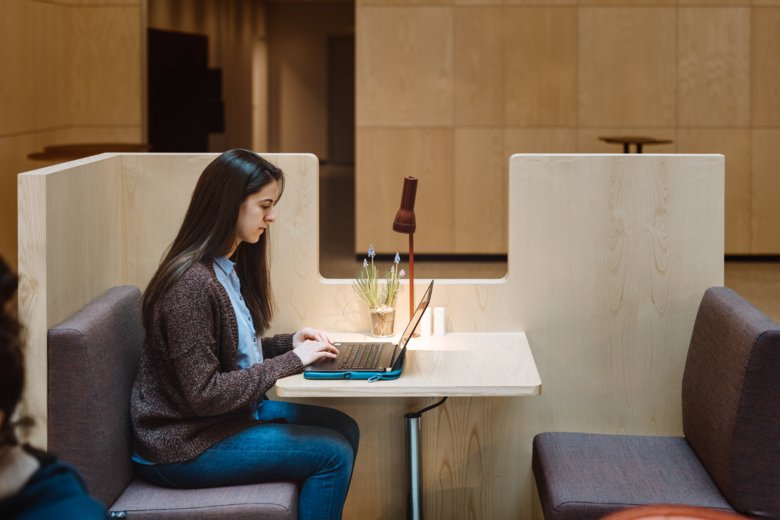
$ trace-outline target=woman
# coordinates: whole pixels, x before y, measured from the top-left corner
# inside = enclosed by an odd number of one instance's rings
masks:
[[[89,496],[82,480],[73,468],[56,460],[53,456],[25,445],[20,447],[15,434],[15,424],[10,420],[21,397],[24,380],[24,365],[20,335],[20,327],[14,314],[7,312],[6,308],[13,298],[17,285],[17,277],[0,257],[0,518],[7,520],[26,520],[56,518],[91,519],[106,519],[106,509],[95,499]]]
[[[328,408],[271,401],[264,396],[279,378],[302,372],[304,367],[321,359],[335,358],[337,351],[323,331],[305,328],[295,333],[259,339],[271,322],[272,308],[267,255],[270,225],[276,220],[275,207],[284,188],[283,171],[248,150],[231,150],[214,159],[200,176],[178,235],[145,291],[142,305],[146,337],[138,374],[133,387],[131,409],[135,440],[135,463],[141,475],[156,485],[181,488],[221,486],[290,479],[301,480],[299,511],[300,519],[340,519],[360,438],[357,424],[345,414]]]

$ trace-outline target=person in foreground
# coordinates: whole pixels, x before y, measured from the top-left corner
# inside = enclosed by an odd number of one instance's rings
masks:
[[[323,331],[305,328],[295,333],[260,338],[273,317],[268,263],[269,227],[276,219],[275,207],[284,189],[284,175],[280,169],[251,151],[238,149],[225,152],[208,165],[199,178],[181,228],[143,296],[142,313],[147,335],[131,397],[131,412],[134,435],[134,461],[140,476],[155,484],[179,489],[245,484],[291,479],[300,481],[299,515],[300,519],[340,519],[351,478],[359,440],[359,427],[349,416],[329,408],[267,400],[265,394],[279,378],[302,372],[304,367],[319,360],[336,357],[337,351]]]
[[[12,299],[17,287],[17,277],[0,257],[0,518],[10,520],[26,520],[55,518],[88,520],[106,518],[107,513],[102,505],[88,494],[83,482],[73,468],[56,460],[54,456],[18,443],[11,418],[21,397],[24,381],[24,365],[19,325],[14,314],[7,311],[8,304]]]

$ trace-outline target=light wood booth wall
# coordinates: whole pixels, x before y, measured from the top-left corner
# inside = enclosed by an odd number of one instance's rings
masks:
[[[3,0],[0,27],[3,42],[0,46],[0,68],[4,77],[0,82],[0,254],[13,266],[17,261],[17,207],[16,176],[18,172],[53,164],[26,158],[30,153],[42,151],[44,146],[86,142],[141,142],[143,138],[143,91],[144,43],[143,0]]]
[[[542,396],[525,398],[476,396],[455,398],[423,417],[424,516],[434,519],[532,518],[534,495],[530,464],[532,436],[540,431],[561,430],[645,434],[681,434],[680,392],[682,369],[697,307],[705,288],[723,283],[723,224],[724,160],[722,156],[514,155],[510,162],[506,203],[510,209],[508,275],[501,280],[437,280],[432,305],[447,307],[448,331],[526,331],[543,382]],[[144,287],[179,226],[197,177],[214,155],[107,154],[20,175],[20,310],[29,338],[26,409],[39,420],[34,442],[45,444],[46,408],[46,330],[113,285],[130,284]],[[368,331],[367,313],[352,291],[351,280],[326,280],[318,275],[318,161],[314,155],[274,154],[265,156],[286,171],[287,182],[272,232],[272,275],[278,312],[271,332],[295,330],[305,324],[334,331]],[[404,414],[434,402],[431,398],[341,398],[308,401],[340,408],[356,418],[362,430],[361,447],[344,518],[402,519],[405,515]],[[398,305],[397,326],[407,321],[406,305]],[[398,299],[405,302],[407,286]],[[427,280],[418,280],[420,292]]]
[[[507,252],[507,209],[503,197],[510,153],[619,153],[621,147],[599,141],[598,136],[637,135],[674,140],[673,144],[644,148],[653,153],[720,153],[726,155],[726,252],[733,254],[780,254],[780,177],[772,153],[780,147],[780,0],[356,0],[356,134],[356,252],[363,253],[371,242],[382,252],[404,251],[405,237],[392,231],[391,222],[400,202],[401,178],[407,174],[419,177],[415,249],[420,253],[496,254]]]

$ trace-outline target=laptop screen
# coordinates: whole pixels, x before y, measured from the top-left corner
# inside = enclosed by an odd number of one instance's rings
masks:
[[[399,346],[397,357],[392,361],[394,366],[402,356],[408,343],[417,327],[422,317],[422,316],[429,304],[431,297],[433,285],[433,280],[432,280],[423,296],[407,326],[400,338],[398,345]]]

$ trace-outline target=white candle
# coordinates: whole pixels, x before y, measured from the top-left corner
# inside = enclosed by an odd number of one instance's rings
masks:
[[[435,307],[433,314],[433,332],[434,336],[442,336],[446,334],[445,317],[445,307]]]
[[[418,330],[421,336],[431,336],[431,327],[432,323],[431,314],[431,309],[429,306],[425,311],[421,319]]]

